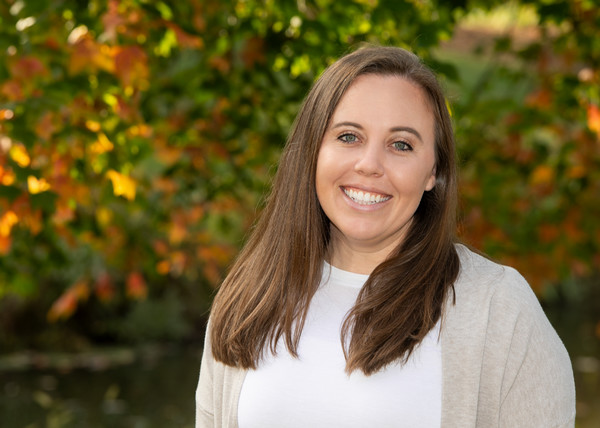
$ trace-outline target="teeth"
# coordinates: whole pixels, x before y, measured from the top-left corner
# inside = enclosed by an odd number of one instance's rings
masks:
[[[380,194],[375,194],[367,192],[352,190],[354,189],[347,189],[343,188],[343,190],[347,196],[351,198],[355,202],[359,204],[368,205],[384,202],[390,199],[390,196],[384,196]]]

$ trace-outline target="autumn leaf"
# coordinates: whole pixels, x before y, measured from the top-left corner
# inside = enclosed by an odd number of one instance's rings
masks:
[[[45,112],[38,121],[35,126],[35,134],[43,140],[49,140],[52,135],[59,129],[56,123],[55,114],[51,112]]]
[[[36,178],[35,176],[29,175],[27,179],[28,191],[32,194],[36,194],[44,192],[50,189],[50,184],[43,178]]]
[[[13,144],[9,151],[9,155],[20,167],[24,168],[30,165],[31,159],[25,147],[21,144]]]
[[[100,301],[105,302],[105,303],[111,301],[114,297],[116,293],[115,287],[109,274],[103,271],[98,277],[94,285],[94,292]]]
[[[134,200],[136,195],[136,183],[131,177],[121,174],[114,170],[109,170],[106,174],[111,181],[113,186],[113,191],[116,196],[123,196],[129,200]]]
[[[52,220],[54,224],[59,225],[63,225],[71,221],[75,218],[75,213],[73,209],[69,205],[65,203],[57,203],[56,210],[52,216]]]
[[[183,30],[180,26],[170,21],[163,21],[163,22],[167,27],[173,31],[176,36],[177,41],[178,45],[183,48],[200,49],[204,47],[204,43],[201,37],[191,35]]]
[[[89,288],[86,282],[82,280],[76,283],[66,290],[52,305],[47,315],[48,322],[55,322],[62,319],[67,319],[71,317],[77,308],[79,302],[87,299],[89,295]]]
[[[263,63],[266,59],[265,52],[265,44],[264,39],[258,37],[254,37],[247,40],[245,44],[244,48],[241,54],[242,60],[247,69],[253,68],[255,64]]]
[[[12,185],[15,181],[16,177],[13,171],[10,169],[4,168],[1,164],[0,166],[0,184],[5,185],[3,186],[8,186]]]
[[[127,276],[126,287],[126,293],[128,297],[132,299],[137,300],[145,299],[147,296],[147,292],[148,292],[146,283],[141,273],[137,272],[132,272]]]
[[[12,211],[6,211],[0,218],[0,237],[8,237],[11,233],[12,227],[17,224],[19,220],[17,215]]]
[[[4,255],[8,254],[11,248],[12,244],[12,237],[8,236],[4,236],[0,235],[0,255]]]
[[[555,175],[554,169],[549,166],[545,165],[540,165],[535,168],[531,175],[530,180],[531,184],[535,186],[538,185],[547,185],[552,183],[554,179]]]
[[[552,101],[552,94],[549,90],[544,88],[534,92],[528,95],[525,101],[528,106],[537,108],[541,110],[550,108]]]
[[[149,79],[148,58],[146,52],[137,46],[116,47],[115,64],[115,73],[125,87],[131,87],[144,90],[149,86]]]
[[[15,79],[11,79],[4,82],[0,88],[0,93],[5,96],[8,100],[13,101],[21,101],[25,98],[25,94],[21,83]]]
[[[93,143],[92,143],[90,147],[90,151],[94,154],[101,154],[113,150],[114,145],[108,138],[104,133],[100,132],[98,135],[98,139]]]
[[[93,132],[99,132],[101,129],[101,124],[98,122],[94,120],[89,119],[85,121],[85,125],[87,129]]]
[[[103,34],[104,38],[113,42],[116,41],[119,29],[124,27],[127,21],[119,12],[119,1],[115,0],[108,1],[107,10],[105,14],[101,18],[102,23],[104,27],[104,32]]]
[[[160,260],[156,265],[156,271],[161,275],[166,275],[170,272],[171,266],[170,262],[167,260]]]
[[[590,130],[596,133],[600,139],[600,108],[596,105],[590,104],[587,109],[587,116],[588,126]]]
[[[77,40],[71,48],[71,53],[68,68],[69,74],[77,74],[85,70],[89,70],[94,73],[100,70],[106,71],[111,73],[115,71],[114,49],[107,45],[98,43],[88,34],[84,34]]]
[[[16,79],[27,82],[37,77],[48,75],[48,71],[45,65],[38,58],[30,56],[26,56],[20,58],[9,66],[10,73]]]

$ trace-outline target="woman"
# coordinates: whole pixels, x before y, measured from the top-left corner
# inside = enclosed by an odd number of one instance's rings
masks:
[[[443,93],[433,73],[412,53],[393,47],[367,47],[343,57],[327,69],[311,89],[299,113],[284,150],[270,196],[259,221],[213,302],[196,397],[196,427],[322,427],[449,426],[564,427],[574,425],[574,387],[569,357],[525,280],[515,270],[493,263],[456,243],[455,226],[457,191],[453,132]]]

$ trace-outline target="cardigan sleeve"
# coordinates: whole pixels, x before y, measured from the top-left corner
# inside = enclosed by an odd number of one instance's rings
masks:
[[[493,363],[504,365],[499,398],[499,427],[573,427],[575,422],[575,392],[572,368],[569,356],[562,342],[544,313],[535,295],[527,283],[517,271],[506,267],[506,278],[509,285],[498,290],[494,299],[490,314],[489,333],[494,333],[497,325],[509,320],[513,331],[506,331],[505,342],[500,332],[496,337],[488,335],[487,345],[494,346],[495,339],[505,347],[505,356],[501,359],[495,359],[489,349],[485,350]]]
[[[201,363],[199,380],[195,395],[196,405],[195,428],[208,428],[214,426],[214,406],[213,383],[214,360],[212,357],[212,352],[209,340],[209,331],[207,326],[202,359]]]

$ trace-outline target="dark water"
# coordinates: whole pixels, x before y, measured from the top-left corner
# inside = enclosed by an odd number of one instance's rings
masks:
[[[107,369],[101,360],[87,364],[87,368],[71,369],[68,363],[54,363],[54,369],[0,370],[0,428],[70,428],[74,427],[97,428],[192,428],[194,423],[194,392],[197,381],[201,351],[197,349],[175,349],[138,353],[130,358],[112,358],[123,365]],[[549,311],[549,316],[569,350],[573,362],[577,392],[577,428],[600,428],[600,354],[599,325],[596,320],[585,321],[576,311]]]
[[[198,377],[201,350],[184,350],[179,349],[137,356],[132,364],[101,370],[80,369],[70,370],[34,370],[11,372],[0,372],[0,428],[69,428],[74,427],[97,428],[192,428],[194,424],[194,392]]]

